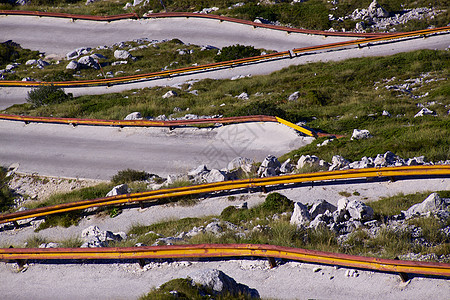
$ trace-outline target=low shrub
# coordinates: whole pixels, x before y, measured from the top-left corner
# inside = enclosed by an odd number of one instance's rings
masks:
[[[144,171],[140,171],[131,169],[127,168],[129,169],[118,171],[118,173],[117,174],[113,176],[111,180],[113,184],[130,183],[136,181],[144,181],[150,178],[151,174],[148,173]]]
[[[9,179],[7,176],[7,171],[4,167],[0,167],[0,212],[3,212],[8,210],[13,204],[13,202],[14,204],[12,191],[9,189],[8,185]]]
[[[236,44],[238,45],[226,46],[228,47],[223,47],[220,54],[219,54],[215,57],[215,61],[218,62],[233,60],[250,57],[257,56],[261,54],[261,51],[256,49],[252,46],[247,46]]]
[[[49,84],[51,85],[43,85],[32,90],[28,93],[27,102],[33,105],[34,108],[55,104],[59,104],[69,100],[73,98],[72,93],[66,94],[62,88]]]

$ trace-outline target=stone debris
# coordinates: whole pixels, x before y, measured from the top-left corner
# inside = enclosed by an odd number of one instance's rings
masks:
[[[279,175],[280,173],[281,164],[276,157],[272,155],[268,155],[263,161],[257,172],[259,177],[269,177]]]
[[[80,47],[66,54],[66,58],[69,60],[77,58],[82,55],[87,55],[92,49],[89,47]]]
[[[352,140],[358,140],[371,138],[372,136],[368,130],[364,130],[354,129],[353,132],[351,139]]]
[[[120,195],[126,194],[130,192],[130,191],[127,184],[121,184],[112,188],[112,190],[107,193],[106,196],[107,197],[115,196]]]
[[[78,67],[87,68],[93,68],[97,70],[98,70],[100,69],[100,65],[98,63],[93,57],[89,56],[84,56],[77,60],[78,66]]]
[[[237,283],[234,279],[230,277],[221,271],[216,269],[206,269],[191,273],[188,277],[190,279],[196,284],[212,290],[216,294],[229,294],[233,296],[244,295],[251,298],[260,298],[259,293],[254,289],[252,289],[245,285]]]
[[[293,93],[288,97],[288,101],[297,101],[299,97],[300,93],[301,92],[297,91]]]
[[[437,115],[436,112],[433,111],[425,107],[423,108],[415,115],[414,114],[414,118],[419,117],[426,116],[424,115],[429,115],[436,116]]]
[[[113,233],[110,231],[102,231],[96,226],[90,226],[82,231],[81,238],[86,242],[82,244],[81,248],[89,248],[108,247],[108,243],[111,241],[119,241],[127,239],[127,235],[123,232]]]
[[[167,92],[162,96],[163,99],[164,97],[164,99],[178,96],[177,92],[176,92],[172,90],[171,90]]]
[[[141,120],[143,119],[140,112],[134,112],[129,114],[123,119],[126,120]]]
[[[128,51],[124,50],[115,50],[114,53],[114,57],[117,59],[123,59],[121,60],[131,59],[132,57],[132,56]]]
[[[234,97],[239,99],[242,100],[249,100],[249,95],[245,92],[244,92],[239,95]]]

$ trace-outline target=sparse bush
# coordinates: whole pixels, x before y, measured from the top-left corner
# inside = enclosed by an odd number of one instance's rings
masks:
[[[45,106],[55,104],[59,104],[69,100],[73,98],[72,93],[66,94],[62,88],[49,84],[51,85],[43,85],[32,90],[28,93],[27,102],[31,104],[36,108],[41,106]]]
[[[150,178],[151,174],[148,173],[144,171],[140,171],[131,169],[128,169],[124,170],[118,171],[118,173],[112,177],[111,181],[115,184],[128,183],[130,183],[136,181],[144,181]]]
[[[270,193],[266,198],[266,199],[261,206],[262,209],[269,212],[274,213],[281,213],[286,211],[290,211],[294,209],[294,205],[293,201],[292,201],[285,196],[278,193]]]
[[[226,46],[228,47],[223,47],[220,54],[215,57],[215,61],[217,62],[233,60],[250,57],[257,56],[261,54],[261,51],[256,49],[252,46],[245,46],[237,44],[238,45]]]
[[[8,186],[9,178],[5,175],[7,175],[7,171],[4,167],[0,167],[0,212],[3,212],[8,210],[13,204],[13,197],[12,192],[9,188]]]

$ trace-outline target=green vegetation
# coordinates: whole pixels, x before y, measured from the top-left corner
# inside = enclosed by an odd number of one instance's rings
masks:
[[[136,181],[144,181],[150,178],[151,174],[148,173],[144,171],[133,170],[131,169],[128,169],[124,170],[118,171],[118,173],[112,177],[111,182],[115,184],[130,183]]]
[[[27,102],[31,104],[35,108],[48,105],[55,104],[59,104],[69,100],[73,98],[72,94],[66,94],[63,89],[53,85],[43,85],[32,90],[28,93]]]
[[[6,42],[0,43],[0,69],[6,68],[4,67],[11,62],[15,62],[23,64],[28,60],[33,59],[39,59],[39,52],[21,48],[20,45],[10,41]]]
[[[215,56],[215,61],[218,62],[233,60],[261,55],[261,51],[260,51],[256,49],[252,46],[247,46],[236,44],[238,45],[227,46],[229,47],[224,47],[221,49],[221,53]]]
[[[4,168],[0,166],[0,212],[5,212],[9,210],[13,204],[14,203],[13,198],[12,191],[8,188],[9,177],[7,177],[7,170]]]

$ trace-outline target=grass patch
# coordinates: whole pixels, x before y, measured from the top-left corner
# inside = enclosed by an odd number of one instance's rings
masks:
[[[386,216],[396,215],[401,213],[401,211],[405,211],[413,205],[421,202],[425,200],[432,192],[417,192],[419,193],[405,195],[402,193],[389,197],[383,197],[379,200],[369,202],[366,204],[373,208],[375,215]],[[439,191],[437,192],[441,197],[446,198],[450,196],[450,191]]]
[[[26,248],[38,248],[41,244],[49,242],[48,241],[47,239],[37,235],[34,235],[26,239],[25,244],[26,242]]]
[[[133,170],[131,169],[128,169],[124,170],[118,171],[118,173],[112,177],[111,182],[115,184],[128,183],[130,183],[136,181],[144,181],[149,179],[151,175],[151,174],[148,173],[144,171]]]

